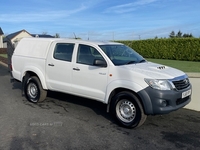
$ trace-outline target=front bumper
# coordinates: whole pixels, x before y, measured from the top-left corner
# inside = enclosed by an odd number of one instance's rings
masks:
[[[192,89],[191,84],[190,86],[183,90],[177,91],[179,90],[165,90],[167,91],[161,90],[157,90],[150,87],[148,87],[145,89],[139,92],[138,93],[142,100],[145,112],[148,116],[149,115],[166,114],[176,110],[183,107],[188,104],[191,100],[191,93],[190,95],[183,98],[182,97],[182,93]]]

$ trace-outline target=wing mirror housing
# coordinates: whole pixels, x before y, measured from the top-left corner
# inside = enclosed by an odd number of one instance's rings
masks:
[[[94,62],[94,66],[105,67],[107,67],[107,64],[105,60],[97,59],[95,59]]]

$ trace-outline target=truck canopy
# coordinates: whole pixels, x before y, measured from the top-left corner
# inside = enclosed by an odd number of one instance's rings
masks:
[[[14,54],[20,56],[30,57],[41,58],[45,59],[47,55],[49,46],[51,45],[52,41],[55,41],[55,39],[51,38],[53,39],[45,38],[23,38],[19,43],[15,49]]]

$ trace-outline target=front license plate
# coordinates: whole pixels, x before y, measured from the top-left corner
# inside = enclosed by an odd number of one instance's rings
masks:
[[[182,93],[182,98],[184,98],[190,95],[191,95],[191,89]]]

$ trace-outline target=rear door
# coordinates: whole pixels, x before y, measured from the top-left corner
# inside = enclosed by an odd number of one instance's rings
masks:
[[[96,99],[102,101],[104,100],[105,96],[106,89],[108,76],[108,66],[106,67],[93,66],[95,58],[96,59],[105,60],[101,54],[99,53],[97,49],[91,46],[87,45],[79,44],[78,47],[77,52],[76,61],[73,65],[72,72],[72,92],[76,94],[77,95],[84,96],[90,98]]]
[[[48,56],[46,63],[46,76],[47,84],[48,88],[52,90],[66,92],[70,92],[71,90],[72,71],[72,55],[74,50],[75,44],[76,43],[53,43],[52,48],[49,53]]]

